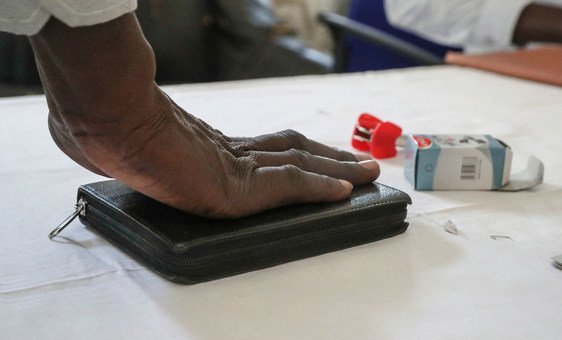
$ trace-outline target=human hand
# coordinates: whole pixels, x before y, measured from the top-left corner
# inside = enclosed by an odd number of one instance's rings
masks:
[[[50,109],[49,126],[54,140],[67,155],[83,166],[97,173],[115,178],[132,188],[161,202],[194,214],[211,217],[240,217],[287,204],[341,200],[349,196],[352,186],[372,182],[379,174],[379,165],[372,160],[359,163],[352,154],[334,149],[308,139],[291,130],[252,138],[229,138],[186,112],[165,95],[154,82],[155,66],[154,57],[133,15],[129,14],[104,24],[89,27],[71,28],[52,18],[39,35],[31,38]]]
[[[308,139],[301,134],[291,130],[250,138],[231,138],[224,135],[183,110],[157,89],[158,106],[149,111],[161,113],[140,120],[137,125],[133,124],[104,135],[95,134],[74,141],[72,150],[81,150],[80,157],[69,153],[72,158],[86,167],[98,169],[152,198],[185,211],[209,217],[240,217],[287,204],[342,200],[349,196],[353,186],[371,182],[379,176],[379,164],[373,160],[358,161],[353,154],[335,149]],[[72,140],[60,129],[52,128],[56,140]]]

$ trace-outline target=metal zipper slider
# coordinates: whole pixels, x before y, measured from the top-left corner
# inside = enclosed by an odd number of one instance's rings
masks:
[[[87,202],[81,198],[78,201],[75,206],[75,211],[57,226],[49,235],[49,239],[51,239],[56,236],[65,228],[79,215],[85,216],[85,213]]]

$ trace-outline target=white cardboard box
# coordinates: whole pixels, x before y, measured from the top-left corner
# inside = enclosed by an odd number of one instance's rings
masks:
[[[504,143],[488,135],[410,135],[407,139],[406,148],[405,175],[414,186],[416,190],[493,190],[501,188],[509,182],[509,175],[511,170],[512,152],[510,147]]]

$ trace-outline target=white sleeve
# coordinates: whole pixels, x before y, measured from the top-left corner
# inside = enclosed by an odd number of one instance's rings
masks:
[[[52,15],[69,26],[73,27],[93,25],[103,23],[135,10],[137,6],[137,0],[24,0],[0,0],[0,31],[4,31],[19,34],[32,35],[38,33]]]
[[[418,0],[414,1],[408,0],[385,0],[385,13],[390,23],[400,28],[417,34],[429,40],[445,45],[464,48],[466,52],[471,53],[488,52],[509,49],[511,47],[512,35],[522,10],[533,0]]]

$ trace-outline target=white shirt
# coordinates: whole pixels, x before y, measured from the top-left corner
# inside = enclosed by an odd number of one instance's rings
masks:
[[[137,0],[0,0],[0,31],[4,31],[19,34],[32,35],[38,33],[52,15],[69,26],[73,27],[80,26],[86,26],[98,24],[112,20],[120,16],[135,10],[137,6]]]
[[[463,48],[466,53],[481,53],[505,50],[512,48],[512,36],[520,15],[524,8],[529,4],[538,1],[526,0],[385,0],[385,11],[388,21],[393,25],[432,41],[445,45]],[[544,0],[539,3],[562,6],[562,0]]]

